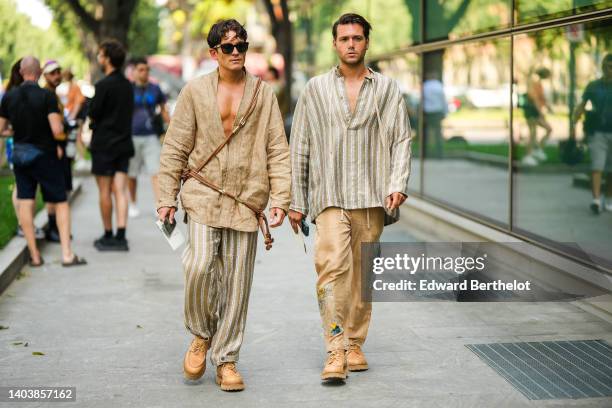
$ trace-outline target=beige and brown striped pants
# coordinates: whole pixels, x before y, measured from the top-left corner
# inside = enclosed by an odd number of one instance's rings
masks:
[[[189,219],[189,239],[183,255],[183,263],[186,281],[185,294],[185,326],[193,334],[211,342],[210,357],[212,363],[216,366],[225,362],[238,361],[240,348],[242,343],[245,326],[257,244],[257,232],[244,232],[223,228],[216,228],[197,223]]]

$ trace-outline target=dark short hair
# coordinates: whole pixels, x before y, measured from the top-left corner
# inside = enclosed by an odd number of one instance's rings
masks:
[[[337,27],[340,25],[357,24],[362,26],[365,38],[369,40],[369,34],[372,29],[371,25],[365,18],[360,15],[353,13],[346,13],[341,16],[333,25],[332,30],[333,38],[336,39],[337,35]]]
[[[239,22],[234,19],[229,19],[225,20],[221,20],[214,24],[211,28],[208,34],[207,39],[208,47],[213,48],[220,44],[222,39],[228,32],[232,31],[236,32],[237,37],[245,41],[247,40],[248,36],[247,32],[243,26]]]
[[[271,72],[275,79],[279,79],[280,77],[280,73],[278,69],[273,66],[269,66],[268,69],[269,72]]]
[[[126,56],[126,52],[124,47],[119,41],[112,39],[105,41],[101,43],[99,47],[109,59],[114,68],[121,68],[125,62]]]
[[[131,59],[131,63],[134,67],[135,66],[142,64],[148,65],[148,61],[147,60],[145,57],[135,57]]]
[[[20,72],[22,57],[15,62],[11,68],[11,70],[8,85],[7,83],[6,92],[7,92],[11,89],[16,87],[20,85],[24,82],[24,79]]]

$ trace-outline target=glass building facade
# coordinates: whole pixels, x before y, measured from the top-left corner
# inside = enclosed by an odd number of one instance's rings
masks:
[[[612,101],[612,0],[404,0],[411,23],[409,45],[368,55],[370,66],[398,81],[409,107],[414,136],[411,190],[413,195],[479,222],[605,272],[612,272]],[[377,17],[373,20],[374,34],[384,19]],[[594,208],[594,195],[600,193],[600,208]]]

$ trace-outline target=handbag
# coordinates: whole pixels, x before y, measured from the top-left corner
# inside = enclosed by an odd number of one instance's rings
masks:
[[[255,109],[256,101],[262,81],[259,77],[256,85],[252,99],[245,113],[237,125],[230,134],[213,152],[202,164],[195,169],[188,168],[184,169],[181,176],[181,180],[183,184],[192,177],[202,184],[212,189],[221,194],[231,198],[237,202],[247,207],[253,212],[257,219],[260,230],[264,237],[264,242],[267,250],[271,249],[272,245],[274,241],[271,235],[267,219],[263,210],[257,208],[226,191],[202,176],[199,173],[229,142],[245,125],[247,120]]]
[[[151,124],[154,131],[158,136],[162,136],[165,132],[165,128],[163,119],[161,114],[155,113],[154,112],[151,120]]]
[[[12,162],[15,167],[29,167],[44,154],[44,151],[32,144],[28,143],[14,143],[13,147],[12,156]]]
[[[570,139],[559,141],[559,153],[561,161],[571,166],[581,163],[583,161],[585,154],[584,149],[582,145],[578,144],[575,138],[568,138]]]

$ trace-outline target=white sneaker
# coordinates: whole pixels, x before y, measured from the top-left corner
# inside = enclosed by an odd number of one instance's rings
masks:
[[[140,215],[140,211],[138,207],[134,204],[130,203],[128,209],[128,217],[131,218],[135,218],[139,216]]]
[[[612,197],[606,197],[605,201],[604,202],[604,210],[608,212],[612,212]]]
[[[523,165],[531,167],[539,165],[538,164],[538,162],[536,158],[531,154],[526,156],[521,161]]]
[[[598,214],[601,212],[601,202],[600,198],[594,198],[591,204],[590,203],[590,208],[593,213],[597,215]]]
[[[532,154],[537,160],[541,161],[545,161],[547,158],[547,156],[543,149],[539,148],[541,149],[536,149]]]

